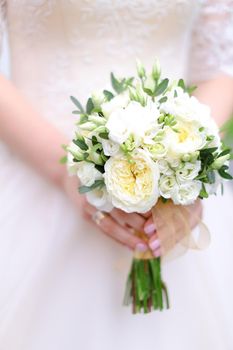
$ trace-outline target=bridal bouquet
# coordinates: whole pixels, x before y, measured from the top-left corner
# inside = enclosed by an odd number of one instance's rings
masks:
[[[151,72],[147,74],[143,65],[138,61],[137,68],[137,77],[118,79],[111,73],[112,91],[105,90],[93,93],[84,108],[76,98],[70,97],[77,108],[74,112],[78,117],[72,142],[66,148],[68,153],[67,160],[69,171],[78,176],[81,184],[79,192],[86,195],[88,201],[99,210],[109,212],[114,206],[128,213],[145,213],[151,210],[155,219],[157,211],[164,215],[168,244],[164,243],[164,253],[173,247],[179,240],[177,235],[182,233],[186,238],[191,234],[185,206],[192,204],[198,198],[206,198],[211,194],[215,193],[221,178],[232,179],[228,172],[228,160],[230,156],[230,150],[224,148],[219,136],[219,129],[211,117],[209,108],[190,95],[193,88],[186,87],[183,80],[173,81],[162,79],[159,63],[155,63]],[[148,312],[152,309],[162,309],[169,306],[167,288],[161,277],[161,260],[153,256],[149,249],[146,253],[135,252],[126,287],[125,304],[133,304],[133,312]],[[173,243],[169,245],[169,231],[173,230]],[[146,241],[147,237],[141,232],[134,232]]]

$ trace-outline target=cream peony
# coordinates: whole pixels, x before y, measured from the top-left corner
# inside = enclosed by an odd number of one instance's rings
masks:
[[[126,212],[136,212],[143,213],[148,211],[156,204],[159,195],[158,188],[159,172],[157,163],[153,162],[147,154],[147,153],[142,150],[133,153],[131,161],[130,161],[123,155],[119,154],[116,156],[109,159],[105,165],[105,172],[104,177],[107,190],[111,197],[114,206]]]
[[[87,162],[83,161],[83,162],[78,163],[77,174],[82,184],[82,185],[89,186],[93,185],[94,182],[103,178],[103,175],[96,169],[94,164],[92,163]]]
[[[135,101],[131,101],[126,108],[121,108],[117,110],[110,114],[107,122],[106,126],[109,131],[109,138],[116,143],[121,144],[127,140],[130,135],[132,135],[136,141],[146,136],[146,133],[157,126],[157,120],[159,113],[156,104],[152,103],[144,107],[139,103]]]

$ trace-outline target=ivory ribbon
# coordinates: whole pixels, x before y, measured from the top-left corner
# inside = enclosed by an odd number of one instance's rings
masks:
[[[202,250],[209,246],[210,240],[210,234],[208,229],[199,217],[194,217],[195,213],[192,205],[188,206],[175,205],[170,201],[163,203],[160,199],[152,211],[153,218],[156,226],[158,237],[161,243],[161,252],[163,260],[170,260],[184,254],[189,249]],[[135,252],[134,257],[140,259],[148,259],[153,258],[152,252],[149,250],[144,253]],[[196,229],[192,231],[190,221],[191,215],[198,224]],[[148,242],[148,236],[143,233],[137,233],[137,235],[147,242]]]

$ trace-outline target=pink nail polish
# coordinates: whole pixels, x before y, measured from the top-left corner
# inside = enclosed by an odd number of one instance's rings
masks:
[[[161,255],[161,251],[162,250],[158,249],[154,251],[153,254],[156,258],[160,257]]]
[[[142,243],[138,243],[136,246],[136,250],[140,252],[144,252],[148,249],[147,245]]]
[[[154,250],[160,247],[160,243],[159,239],[157,239],[153,240],[153,241],[149,243],[149,245],[151,249],[151,250],[155,251]]]
[[[146,226],[144,232],[145,230],[145,233],[149,235],[154,233],[156,230],[155,224],[153,223],[151,224]]]

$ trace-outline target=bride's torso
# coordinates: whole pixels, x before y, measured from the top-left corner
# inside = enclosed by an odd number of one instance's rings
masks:
[[[133,73],[135,68],[135,59],[140,58],[147,66],[151,66],[156,56],[160,58],[165,76],[178,77],[185,76],[190,35],[192,24],[198,9],[199,2],[187,0],[130,0],[126,1],[118,0],[97,0],[93,1],[59,0],[9,0],[6,7],[11,64],[11,75],[14,82],[34,103],[37,108],[41,110],[43,114],[60,127],[68,131],[72,125],[73,121],[70,115],[72,107],[68,97],[72,94],[84,101],[92,90],[104,87],[109,84],[109,74],[112,70],[117,74],[129,75]]]

